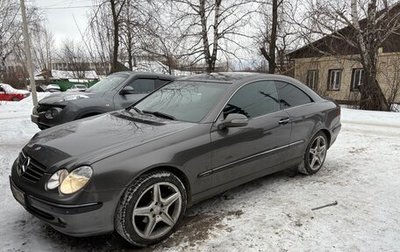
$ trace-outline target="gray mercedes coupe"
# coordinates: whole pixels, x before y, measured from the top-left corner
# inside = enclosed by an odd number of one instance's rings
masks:
[[[73,236],[90,236],[116,231],[131,244],[145,246],[159,242],[172,234],[184,217],[186,208],[200,201],[252,180],[287,168],[298,167],[300,172],[311,175],[319,171],[323,165],[329,148],[334,142],[341,128],[339,106],[333,102],[322,98],[299,81],[285,76],[248,73],[214,73],[187,77],[172,82],[156,90],[139,101],[125,109],[67,123],[37,133],[23,149],[13,165],[10,178],[11,190],[16,200],[28,211],[61,232]]]

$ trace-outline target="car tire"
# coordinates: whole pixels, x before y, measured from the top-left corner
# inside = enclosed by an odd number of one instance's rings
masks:
[[[156,171],[143,175],[134,181],[125,192],[120,201],[116,212],[115,223],[116,231],[127,241],[133,245],[143,247],[157,243],[167,238],[174,232],[181,222],[184,216],[187,205],[187,193],[184,185],[177,176],[170,172],[166,171]]]
[[[319,131],[311,140],[308,145],[305,152],[304,156],[303,161],[298,167],[299,172],[306,175],[311,175],[317,173],[322,167],[325,161],[327,153],[328,145],[328,141],[325,133]]]

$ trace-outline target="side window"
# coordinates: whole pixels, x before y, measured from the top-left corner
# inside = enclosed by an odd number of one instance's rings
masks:
[[[285,82],[277,81],[276,82],[276,86],[279,96],[280,104],[282,109],[301,105],[313,102],[310,97],[301,90],[293,85]]]
[[[127,84],[133,88],[136,94],[143,94],[148,93],[154,90],[155,88],[155,80],[153,79],[137,79],[132,82],[133,83]]]
[[[224,117],[231,113],[239,113],[244,115],[248,117],[248,118],[252,118],[270,113],[280,110],[278,95],[276,88],[273,81],[261,81],[246,85],[236,92],[236,93],[231,99],[226,106],[223,111]]]
[[[171,80],[168,80],[160,79],[156,81],[156,84],[155,88],[159,88],[167,83],[171,82]]]
[[[5,92],[5,91],[1,85],[0,88],[0,92]]]

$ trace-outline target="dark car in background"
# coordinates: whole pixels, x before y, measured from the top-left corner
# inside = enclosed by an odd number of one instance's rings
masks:
[[[46,129],[64,123],[124,108],[139,100],[152,91],[175,79],[173,76],[153,73],[127,72],[118,72],[108,76],[83,92],[61,92],[50,95],[42,99],[36,107],[32,110],[31,120],[38,125],[39,129]]]
[[[303,174],[316,174],[323,165],[329,148],[335,141],[341,128],[340,107],[332,101],[325,100],[305,85],[289,77],[273,75],[237,73],[219,73],[187,77],[167,84],[140,101],[122,110],[68,123],[37,133],[23,149],[13,165],[10,180],[13,195],[29,212],[48,223],[60,232],[74,236],[89,236],[116,231],[129,242],[135,245],[144,246],[159,242],[174,232],[183,218],[186,208],[202,200],[257,178],[291,167],[297,167]]]

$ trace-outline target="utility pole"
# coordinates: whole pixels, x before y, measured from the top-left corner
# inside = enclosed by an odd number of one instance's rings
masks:
[[[36,88],[34,76],[34,72],[30,45],[31,43],[29,34],[27,21],[25,4],[24,0],[20,0],[20,4],[22,17],[23,25],[24,40],[24,44],[26,56],[27,66],[29,74],[30,84],[32,94],[33,106],[37,106],[38,102]]]

